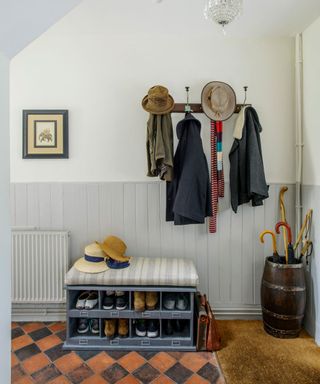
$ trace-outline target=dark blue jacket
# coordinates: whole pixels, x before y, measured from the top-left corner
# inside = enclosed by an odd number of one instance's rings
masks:
[[[174,221],[174,225],[197,224],[205,222],[205,216],[212,216],[211,202],[210,183],[208,166],[206,157],[204,153],[200,134],[201,128],[201,123],[190,114],[177,124],[177,135],[179,142],[174,157],[174,176],[173,181],[167,183],[167,200],[166,221]]]

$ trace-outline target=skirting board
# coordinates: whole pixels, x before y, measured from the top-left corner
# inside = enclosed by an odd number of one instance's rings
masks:
[[[20,322],[31,321],[66,321],[66,310],[64,305],[35,305],[25,305],[12,304],[12,321]],[[233,320],[237,319],[242,320],[250,320],[261,319],[261,309],[260,305],[256,305],[258,306],[247,308],[222,308],[214,309],[214,313],[217,320]]]

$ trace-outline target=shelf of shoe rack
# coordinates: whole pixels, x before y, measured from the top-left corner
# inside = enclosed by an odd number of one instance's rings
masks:
[[[80,285],[78,286],[67,286],[67,330],[66,339],[63,348],[69,350],[137,350],[160,351],[168,350],[191,351],[196,351],[194,339],[194,295],[196,291],[195,287],[142,286],[96,286]],[[159,293],[159,300],[158,305],[155,310],[148,310],[141,312],[134,310],[133,303],[133,291],[155,291]],[[129,296],[128,309],[122,310],[117,310],[113,309],[107,310],[103,309],[102,305],[104,296],[107,290],[128,292]],[[129,319],[129,330],[128,337],[115,337],[111,339],[107,338],[104,334],[104,320],[111,319]],[[159,320],[159,336],[155,338],[141,337],[136,336],[134,322],[138,319],[155,319]],[[187,295],[189,303],[187,310],[183,311],[179,310],[168,310],[163,307],[163,293],[170,292],[175,293],[180,292]],[[81,310],[75,309],[77,298],[81,291],[93,290],[98,292],[98,304],[93,310]],[[85,334],[79,334],[77,331],[78,318],[99,319],[99,335],[94,335],[89,332]],[[186,321],[186,326],[181,333],[175,333],[169,336],[165,334],[163,324],[166,319],[177,319]]]

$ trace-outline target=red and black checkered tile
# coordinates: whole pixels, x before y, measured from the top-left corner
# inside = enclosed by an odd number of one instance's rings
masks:
[[[40,384],[48,383],[53,384],[166,384],[174,383],[199,384],[205,383],[224,384],[225,382],[221,374],[215,355],[211,353],[153,352],[91,351],[63,351],[62,347],[65,336],[65,323],[32,323],[12,323],[12,383],[19,384],[35,383]]]

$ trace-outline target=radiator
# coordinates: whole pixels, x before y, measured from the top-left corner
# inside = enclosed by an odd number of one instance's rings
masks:
[[[69,259],[69,232],[65,231],[18,230],[12,229],[12,303],[64,303],[66,300],[66,294],[64,288],[64,277],[68,269]]]

